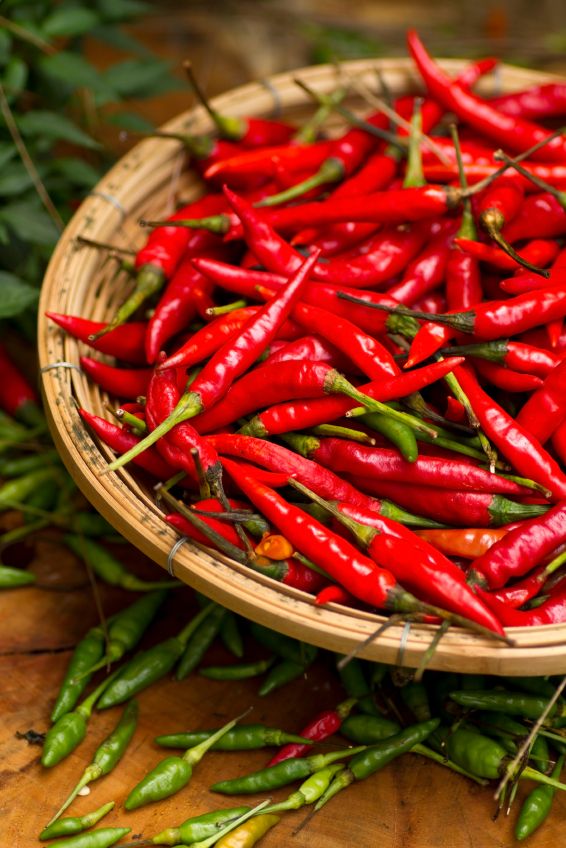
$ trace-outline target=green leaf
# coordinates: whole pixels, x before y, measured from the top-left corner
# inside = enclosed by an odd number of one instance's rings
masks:
[[[89,188],[96,184],[101,176],[98,170],[86,162],[79,159],[67,157],[57,159],[52,162],[52,171],[62,176],[75,186]]]
[[[136,113],[126,112],[119,112],[108,117],[106,122],[127,130],[141,132],[152,132],[155,128],[153,124],[143,117]]]
[[[13,162],[10,167],[0,172],[0,196],[6,197],[17,194],[22,194],[33,184],[33,180],[24,166],[21,162]]]
[[[31,305],[37,301],[39,296],[39,291],[21,280],[17,276],[5,271],[0,271],[0,318],[6,318],[15,316],[21,313]]]
[[[111,97],[114,93],[104,84],[103,77],[92,65],[79,55],[68,51],[61,51],[52,55],[42,57],[38,62],[43,72],[47,75],[63,82],[72,89],[83,87],[88,88],[95,92],[103,92]]]
[[[125,52],[141,56],[152,56],[151,51],[143,44],[123,30],[119,29],[112,25],[102,25],[93,29],[90,34],[92,38],[97,39]]]
[[[168,76],[170,71],[168,63],[158,60],[145,60],[130,59],[112,66],[104,74],[105,82],[123,98],[151,96],[152,90],[156,83],[171,82]]]
[[[0,170],[12,159],[16,156],[17,150],[14,144],[10,142],[0,142]]]
[[[5,70],[3,78],[3,84],[8,102],[13,102],[24,89],[27,83],[28,75],[28,65],[20,58],[14,55],[8,63]]]
[[[104,20],[111,22],[117,22],[131,19],[131,18],[149,14],[153,11],[153,7],[149,3],[141,2],[141,0],[98,0],[97,5],[100,12]]]
[[[12,41],[10,36],[6,30],[0,29],[0,65],[5,65],[9,59],[11,49]]]
[[[67,141],[74,144],[92,149],[100,148],[100,144],[93,139],[68,119],[62,115],[55,112],[40,110],[36,110],[27,113],[20,118],[17,125],[24,136],[34,136]]]
[[[22,241],[29,242],[39,245],[53,245],[57,240],[58,232],[54,224],[45,211],[38,198],[34,196],[33,199],[15,202],[0,207],[0,220],[4,222]]]
[[[43,32],[48,38],[53,37],[73,37],[85,34],[94,28],[99,23],[99,16],[93,11],[87,8],[75,7],[62,7],[55,10],[43,23]]]

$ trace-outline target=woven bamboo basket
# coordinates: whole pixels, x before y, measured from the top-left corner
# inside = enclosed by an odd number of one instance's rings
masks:
[[[76,237],[80,235],[130,248],[141,247],[145,238],[137,223],[140,218],[162,218],[171,213],[178,198],[189,201],[202,193],[202,186],[187,165],[180,143],[153,139],[140,143],[111,170],[79,208],[57,246],[44,281],[40,305],[39,350],[44,396],[52,434],[67,468],[84,494],[111,524],[133,544],[181,580],[234,611],[284,633],[334,651],[347,653],[369,636],[384,619],[377,615],[332,604],[320,609],[309,595],[286,587],[209,550],[186,542],[171,555],[178,537],[164,521],[150,490],[127,469],[102,475],[113,454],[94,439],[77,414],[77,404],[105,418],[106,395],[88,381],[77,366],[84,348],[43,317],[46,309],[106,321],[132,285],[125,275],[116,276],[114,263],[96,250],[77,246]],[[512,629],[513,648],[453,627],[443,637],[429,666],[440,670],[513,675],[566,673],[566,625]],[[317,66],[275,76],[266,82],[249,84],[219,96],[213,103],[220,112],[236,116],[281,114],[299,121],[312,112],[311,102],[292,80],[298,76],[317,91],[328,92],[337,87],[337,68]],[[436,630],[428,625],[393,625],[361,653],[369,659],[417,667]],[[418,82],[408,59],[345,62],[340,72],[373,88],[377,68],[394,94],[418,90]],[[552,79],[549,75],[502,65],[495,75],[483,81],[484,91],[509,91]],[[173,119],[164,129],[197,133],[210,130],[209,120],[200,106]],[[450,60],[443,65],[455,75],[464,63]],[[355,95],[347,105],[368,109]]]

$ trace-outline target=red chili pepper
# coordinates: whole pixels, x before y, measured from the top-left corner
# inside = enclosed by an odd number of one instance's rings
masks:
[[[346,318],[332,314],[321,308],[306,303],[298,303],[293,309],[293,317],[308,330],[324,337],[330,342],[334,341],[343,354],[349,357],[354,364],[368,377],[373,380],[398,376],[400,371],[393,358],[384,346],[376,339],[366,333]]]
[[[545,565],[541,565],[530,574],[522,580],[514,582],[512,586],[503,588],[493,593],[492,597],[503,603],[507,606],[515,609],[522,606],[530,600],[538,595],[542,588],[547,574]]]
[[[528,490],[513,481],[485,470],[466,461],[421,455],[414,463],[409,463],[402,458],[397,451],[379,447],[370,447],[346,440],[330,438],[318,439],[309,437],[305,444],[309,457],[336,472],[342,472],[353,475],[419,485],[429,485],[433,487],[514,495],[526,494]]]
[[[514,220],[504,229],[503,236],[507,242],[512,243],[528,239],[539,238],[553,238],[563,236],[566,232],[566,212],[553,195],[546,193],[532,195],[526,198]]]
[[[534,609],[527,611],[513,609],[506,604],[499,601],[488,592],[484,591],[478,586],[475,591],[493,611],[505,627],[514,627],[537,626],[564,623],[566,619],[566,585],[561,591]]]
[[[466,177],[469,184],[475,184],[490,177],[500,170],[500,163],[492,159],[492,151],[488,151],[488,155],[475,159],[471,156],[466,154],[466,147],[464,143],[463,150]],[[566,188],[566,167],[562,165],[549,165],[538,163],[522,162],[523,166],[528,172],[561,190]],[[428,181],[436,183],[451,182],[458,179],[458,171],[455,163],[446,164],[426,159],[426,151],[424,151],[426,161],[423,167],[423,174]],[[517,173],[508,175],[508,178],[518,183],[526,193],[534,194],[539,189],[524,176]],[[442,144],[443,139],[435,139],[435,142],[441,146],[445,155],[451,154]]]
[[[152,373],[152,369],[125,369],[117,368],[97,360],[87,357],[80,357],[80,364],[84,372],[99,386],[105,391],[122,399],[134,400],[141,395],[145,395]]]
[[[403,304],[411,305],[426,295],[441,284],[444,280],[450,251],[450,242],[454,227],[453,222],[448,222],[448,232],[445,230],[436,236],[432,240],[416,258],[408,265],[401,281],[389,288],[387,294]]]
[[[351,370],[352,362],[340,350],[325,339],[316,335],[307,335],[293,341],[275,341],[268,350],[269,355],[264,361],[264,365],[273,365],[286,361],[297,360],[301,361],[308,360],[312,362],[323,362],[342,372]]]
[[[100,352],[132,364],[147,364],[144,348],[144,343],[147,324],[139,322],[132,322],[114,330],[103,336],[94,342],[90,342],[90,337],[97,334],[102,328],[107,328],[107,324],[92,321],[80,317],[51,312],[46,312],[47,317],[56,323],[70,335]]]
[[[178,513],[173,513],[164,516],[166,522],[172,526],[182,534],[199,543],[208,547],[215,544],[207,537],[195,526],[188,520]],[[245,549],[243,543],[234,529],[233,525],[228,522],[199,514],[199,518],[204,522],[213,530],[231,544],[241,549]]]
[[[459,354],[487,360],[505,366],[509,369],[542,377],[548,376],[561,360],[558,356],[544,349],[506,339],[474,345],[461,345],[443,350],[443,354],[449,355]]]
[[[456,613],[496,633],[504,633],[498,621],[467,585],[464,573],[445,556],[405,527],[361,508],[342,503],[335,503],[331,513],[349,529],[356,539],[379,565],[389,568],[397,579],[418,597],[422,597],[443,609]]]
[[[518,269],[518,263],[500,248],[485,244],[465,238],[457,238],[453,241],[461,250],[480,261],[483,261],[500,269],[512,271]],[[529,242],[518,252],[521,257],[529,263],[545,269],[556,257],[560,248],[554,240],[534,239]],[[549,283],[539,276],[534,278],[537,282],[538,288]],[[512,293],[519,293],[518,290],[504,288]],[[512,283],[515,278],[511,278]],[[454,306],[450,308],[459,308]]]
[[[511,117],[517,117],[534,120],[543,119],[551,117],[560,117],[566,115],[566,84],[558,82],[553,82],[534,86],[518,91],[490,98],[489,103],[500,112]]]
[[[288,503],[274,491],[260,482],[245,471],[241,465],[225,458],[223,462],[225,469],[250,501],[258,508],[268,521],[285,534],[295,549],[318,565],[355,596],[378,608],[395,608],[403,604],[405,593],[398,586],[392,574],[376,565],[372,560],[362,554],[351,544],[325,527],[298,507]]]
[[[539,389],[528,400],[521,409],[516,419],[517,424],[525,429],[543,445],[548,440],[557,428],[566,418],[566,359],[550,372]]]
[[[560,460],[566,465],[566,422],[563,422],[554,432],[552,436],[552,445]]]
[[[554,459],[550,456],[536,439],[485,393],[470,370],[459,366],[454,372],[474,411],[486,436],[521,475],[533,480],[550,492],[555,500],[566,497],[566,477]]]
[[[482,99],[465,90],[457,83],[453,82],[431,58],[415,32],[410,30],[407,37],[409,50],[430,94],[448,110],[453,112],[466,123],[496,143],[519,153],[524,152],[545,139],[550,134],[536,124],[519,118],[506,116]],[[537,151],[537,158],[546,161],[564,162],[566,158],[566,141],[561,138],[556,138]]]
[[[37,393],[14,364],[4,347],[0,343],[0,408],[12,416],[24,422],[32,425],[37,424],[42,420],[42,413],[39,406],[39,399]]]
[[[253,364],[274,338],[287,319],[305,284],[310,270],[319,256],[315,254],[305,260],[304,264],[289,282],[286,288],[258,311],[244,326],[241,331],[233,340],[229,340],[215,353],[193,381],[189,390],[184,393],[175,407],[143,441],[144,447],[155,442],[175,426],[203,412],[221,399],[228,390],[232,382]],[[133,453],[129,453],[112,463],[108,469],[116,470],[132,458]],[[159,367],[166,368],[170,367],[166,361]]]
[[[138,444],[140,439],[115,424],[90,413],[86,410],[81,408],[78,413],[104,444],[105,444],[118,454],[122,455]],[[134,463],[159,480],[167,480],[176,473],[176,466],[170,465],[164,460],[154,448],[149,448],[135,457]]]
[[[267,180],[275,174],[278,166],[282,165],[288,170],[303,171],[319,167],[328,156],[332,148],[332,141],[324,141],[313,144],[282,145],[252,150],[239,151],[231,157],[213,163],[205,170],[204,175],[206,180],[229,185],[244,185],[259,177]]]
[[[521,393],[535,391],[543,385],[543,380],[539,377],[535,375],[523,372],[515,371],[510,368],[502,366],[490,361],[480,359],[473,362],[474,367],[478,374],[490,384],[504,391],[512,393]]]
[[[358,489],[376,496],[388,498],[408,509],[414,510],[417,514],[430,517],[445,524],[467,527],[471,525],[478,527],[497,527],[545,513],[547,507],[534,504],[525,504],[517,503],[502,496],[481,492],[464,491],[453,489],[442,489],[432,486],[418,485],[410,481],[406,483],[353,475],[348,477]]]
[[[335,420],[346,414],[352,407],[352,401],[342,397],[329,397],[318,399],[292,402],[275,406],[254,417],[241,431],[253,435],[262,437],[306,429]],[[396,399],[420,390],[453,370],[457,362],[462,361],[457,359],[448,359],[400,376],[387,382],[381,380],[361,386],[359,390],[377,400],[383,401]]]
[[[146,339],[146,354],[148,362],[154,362],[167,341],[187,327],[197,312],[198,301],[204,294],[209,295],[213,287],[209,279],[203,276],[192,264],[193,251],[188,251],[188,255],[182,260],[173,274],[148,324]],[[214,248],[213,255],[219,259],[227,258],[228,252],[224,246]]]
[[[347,606],[354,606],[360,603],[353,596],[342,587],[335,584],[330,584],[319,591],[315,598],[315,604],[318,606],[324,606],[330,603],[338,603]]]
[[[355,699],[348,699],[332,710],[326,710],[319,713],[301,729],[299,736],[318,742],[325,740],[339,731],[343,721],[347,718],[355,704]],[[306,756],[311,751],[312,745],[296,743],[289,743],[281,748],[266,765],[270,767],[291,758]]]

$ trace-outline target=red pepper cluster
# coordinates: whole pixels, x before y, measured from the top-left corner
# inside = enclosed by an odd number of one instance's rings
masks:
[[[304,143],[308,134],[278,120],[217,121],[229,137],[190,144],[192,159],[209,192],[155,227],[135,259],[136,289],[107,326],[74,316],[50,315],[65,331],[121,363],[115,366],[83,356],[82,369],[104,390],[122,402],[122,426],[81,411],[93,432],[119,455],[110,470],[131,461],[162,482],[171,478],[199,503],[191,507],[164,495],[178,510],[166,519],[184,534],[211,544],[286,584],[317,594],[321,603],[331,600],[458,622],[501,635],[505,626],[566,622],[566,581],[561,569],[566,533],[566,256],[558,240],[565,235],[566,137],[538,123],[566,115],[566,86],[554,83],[486,100],[472,92],[477,80],[494,67],[494,60],[475,61],[453,80],[433,61],[415,33],[408,34],[409,49],[425,87],[425,98],[400,97],[394,105],[402,126],[392,139],[387,116],[378,110],[334,139]],[[252,508],[280,539],[257,546],[246,521]],[[124,322],[165,284],[148,322]],[[456,116],[461,143],[447,138],[445,116]],[[294,556],[275,561],[264,552],[289,548]],[[246,502],[225,498],[222,472],[229,487]]]

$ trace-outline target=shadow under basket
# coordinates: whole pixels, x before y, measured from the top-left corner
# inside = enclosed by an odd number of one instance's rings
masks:
[[[136,547],[181,580],[235,612],[294,637],[337,652],[349,653],[385,620],[382,616],[333,604],[318,608],[311,596],[278,583],[205,548],[186,541],[170,556],[179,536],[166,523],[149,487],[128,468],[102,475],[114,454],[92,436],[78,415],[77,404],[104,418],[109,397],[78,370],[79,356],[88,352],[86,347],[67,336],[44,316],[46,311],[73,314],[100,321],[108,320],[132,286],[128,276],[116,273],[116,262],[98,250],[77,245],[77,235],[137,250],[144,243],[145,234],[138,224],[139,218],[162,219],[173,212],[176,200],[191,201],[204,191],[201,181],[186,166],[186,157],[179,141],[151,139],[141,142],[117,163],[79,208],[60,240],[46,274],[41,295],[39,326],[39,355],[44,396],[52,437],[77,485],[100,513]],[[453,626],[442,636],[429,667],[447,671],[512,675],[566,673],[566,624],[553,626],[509,629],[513,648]],[[220,112],[235,116],[280,116],[301,121],[313,112],[307,95],[292,81],[297,76],[317,91],[329,92],[337,88],[337,69],[323,64],[275,76],[266,83],[251,83],[216,98],[212,103]],[[360,654],[367,659],[416,667],[435,634],[435,626],[393,624]],[[341,72],[359,80],[374,90],[377,69],[394,95],[418,90],[419,85],[409,59],[344,62]],[[509,91],[556,79],[546,74],[501,65],[496,74],[483,80],[479,90],[488,93]],[[176,132],[204,133],[211,130],[209,119],[200,106],[170,121],[163,129]],[[456,74],[465,63],[456,60],[443,63],[450,74]],[[352,96],[346,105],[368,111],[361,99]]]

